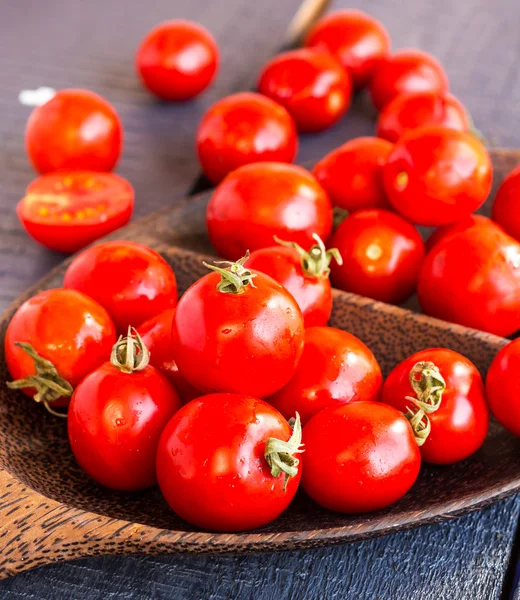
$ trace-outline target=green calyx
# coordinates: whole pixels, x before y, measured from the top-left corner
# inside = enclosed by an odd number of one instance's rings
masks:
[[[330,273],[330,264],[333,258],[340,266],[342,263],[342,257],[337,248],[326,249],[323,240],[315,232],[312,237],[317,242],[306,252],[300,245],[295,242],[285,241],[280,239],[276,236],[273,237],[277,243],[285,247],[292,248],[297,251],[300,257],[302,266],[304,273],[310,276],[324,279],[329,277]]]
[[[295,455],[303,452],[302,437],[302,430],[300,417],[297,412],[295,418],[289,422],[293,429],[293,433],[288,441],[284,441],[277,438],[269,438],[267,441],[264,456],[270,468],[272,476],[276,478],[284,473],[284,492],[286,491],[287,485],[290,478],[296,476],[298,472],[299,459]]]
[[[131,373],[143,370],[148,366],[150,359],[150,353],[138,332],[133,328],[129,326],[126,338],[121,335],[113,347],[110,358],[110,363],[124,373]]]
[[[243,265],[249,258],[249,251],[247,251],[244,257],[235,262],[227,261],[219,261],[214,265],[203,262],[204,266],[221,275],[221,281],[216,285],[219,292],[230,294],[241,294],[249,286],[254,287],[253,278],[257,276]],[[225,265],[225,267],[220,267],[215,265]]]

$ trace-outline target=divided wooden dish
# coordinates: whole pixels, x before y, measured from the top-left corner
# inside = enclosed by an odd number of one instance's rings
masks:
[[[484,447],[468,460],[450,467],[424,467],[417,483],[405,498],[388,509],[367,515],[340,515],[321,509],[301,494],[287,512],[269,526],[250,533],[216,534],[198,531],[185,523],[169,509],[157,489],[134,494],[113,492],[95,484],[77,466],[68,446],[65,422],[50,415],[20,393],[8,390],[2,383],[8,378],[3,352],[3,340],[9,319],[21,302],[42,289],[61,286],[66,261],[14,302],[1,319],[0,385],[0,578],[54,561],[104,554],[268,551],[314,547],[357,540],[452,517],[481,507],[520,490],[520,442],[493,421]],[[402,308],[387,305],[351,294],[336,291],[331,325],[345,329],[360,337],[375,353],[385,374],[398,362],[414,352],[427,347],[442,346],[461,352],[476,364],[483,376],[497,351],[507,342],[502,338],[433,319]],[[204,210],[210,194],[203,194],[149,216],[127,227],[111,237],[138,241],[160,251],[175,269],[181,292],[206,271],[201,264],[202,256],[212,254],[205,235]],[[520,162],[520,151],[496,150],[491,152],[495,169],[495,188],[507,172]]]

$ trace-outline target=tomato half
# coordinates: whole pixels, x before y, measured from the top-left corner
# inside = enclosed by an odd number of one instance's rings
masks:
[[[496,222],[482,215],[476,214],[472,214],[467,217],[454,223],[437,228],[429,237],[426,243],[426,248],[428,252],[441,242],[447,239],[454,234],[464,232],[470,229],[483,227],[485,228],[490,227],[497,230],[503,230]]]
[[[492,218],[509,234],[516,239],[520,241],[520,165],[508,174],[502,182],[497,192],[492,209]]]

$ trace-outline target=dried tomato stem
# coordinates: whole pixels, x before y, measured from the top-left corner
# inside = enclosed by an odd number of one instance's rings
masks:
[[[330,273],[330,264],[333,258],[340,265],[343,263],[341,255],[337,248],[326,249],[323,241],[318,234],[314,233],[312,237],[317,242],[306,252],[300,245],[295,242],[285,241],[280,239],[276,236],[273,237],[277,243],[283,246],[295,249],[298,253],[301,259],[302,268],[305,273],[311,276],[325,279],[329,277]]]
[[[277,438],[270,438],[267,440],[264,455],[267,462],[271,470],[271,475],[276,478],[282,473],[284,473],[284,493],[286,490],[288,481],[292,477],[296,476],[298,472],[299,459],[293,455],[303,452],[301,440],[302,438],[302,432],[300,416],[297,412],[293,425],[293,433],[288,441],[284,441]]]
[[[229,261],[217,261],[215,265],[211,265],[203,261],[204,266],[220,274],[221,280],[217,286],[219,292],[231,294],[242,294],[247,286],[255,287],[253,280],[256,274],[247,269],[243,264],[249,259],[249,251],[247,251],[244,257],[235,262]],[[225,268],[215,266],[217,265],[226,265]]]
[[[136,329],[129,326],[126,338],[121,335],[113,347],[110,358],[111,364],[120,370],[125,373],[130,373],[143,370],[148,366],[150,359],[150,353]]]

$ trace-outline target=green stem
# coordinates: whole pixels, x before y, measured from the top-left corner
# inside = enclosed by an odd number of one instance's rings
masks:
[[[249,259],[249,251],[247,251],[244,257],[235,262],[227,261],[217,261],[216,265],[226,265],[225,268],[209,264],[203,261],[204,266],[220,274],[222,278],[216,287],[219,292],[231,294],[239,294],[243,293],[247,286],[255,287],[253,280],[256,274],[247,269],[243,264]]]
[[[318,234],[314,233],[312,237],[317,242],[306,252],[300,245],[295,242],[285,241],[280,239],[276,236],[273,237],[277,243],[285,247],[292,248],[297,251],[300,257],[303,271],[307,275],[324,279],[329,277],[330,273],[330,264],[333,258],[340,265],[343,263],[341,255],[336,247],[327,250],[323,241]]]
[[[126,338],[121,335],[113,347],[110,358],[111,364],[120,370],[125,373],[130,373],[143,370],[148,366],[150,359],[150,353],[138,332],[133,328],[129,326]]]
[[[270,438],[267,440],[264,455],[267,462],[271,470],[271,475],[276,478],[282,473],[284,474],[284,492],[286,491],[287,485],[290,478],[296,476],[298,472],[299,459],[293,455],[303,452],[301,440],[302,438],[302,432],[300,416],[297,412],[293,425],[293,433],[288,441],[284,441],[277,438]]]

